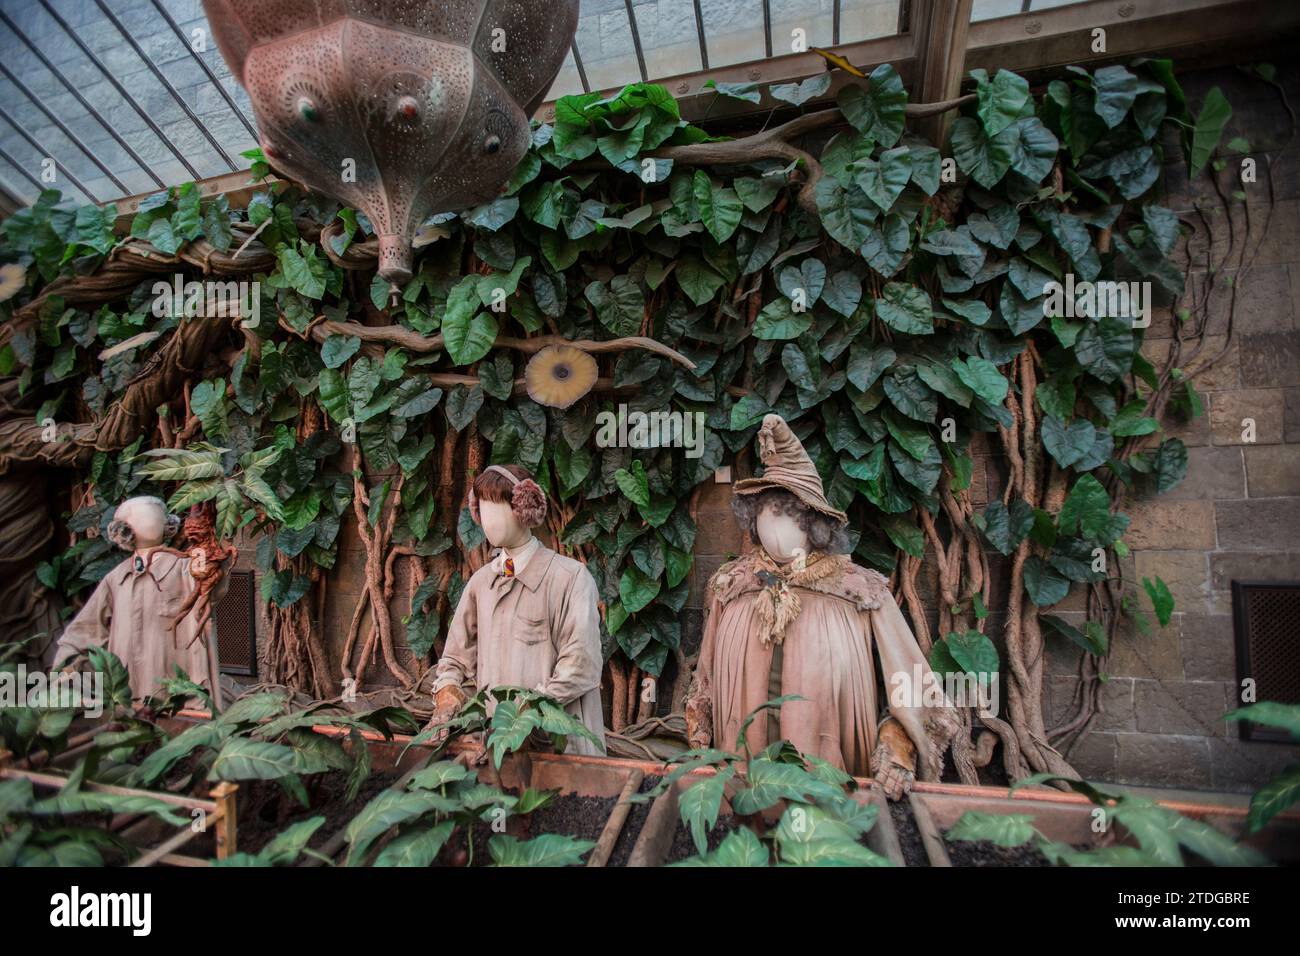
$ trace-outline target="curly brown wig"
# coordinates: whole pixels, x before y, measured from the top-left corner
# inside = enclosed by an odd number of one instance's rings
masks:
[[[830,554],[845,554],[851,551],[850,540],[845,527],[838,521],[806,505],[790,492],[777,488],[770,488],[754,494],[740,494],[733,496],[731,507],[741,530],[756,544],[760,544],[755,521],[765,508],[771,508],[777,513],[794,517],[798,525],[808,536],[810,550]]]

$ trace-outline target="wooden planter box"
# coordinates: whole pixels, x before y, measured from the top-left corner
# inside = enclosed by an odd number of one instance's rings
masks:
[[[1101,846],[1106,837],[1093,831],[1094,805],[1082,795],[1045,788],[1017,791],[1009,796],[1007,788],[918,782],[907,798],[930,866],[953,866],[942,834],[966,812],[1032,815],[1035,827],[1047,838],[1077,846]],[[636,792],[645,778],[662,776],[674,766],[655,761],[545,753],[508,754],[499,772],[488,763],[476,768],[481,780],[508,789],[558,790],[562,796],[618,797],[588,865],[603,866],[629,817],[628,796]],[[678,797],[696,778],[714,773],[711,767],[692,771],[654,801],[640,829],[626,866],[660,866],[666,861],[679,824]],[[410,746],[411,736],[397,735],[390,742],[377,733],[364,732],[374,771],[402,774],[423,766],[432,749],[424,745]],[[1278,863],[1300,863],[1300,810],[1281,814],[1262,832],[1244,841]],[[898,833],[883,795],[871,790],[871,779],[857,778],[858,789],[851,795],[861,803],[874,802],[879,808],[878,821],[866,837],[869,848],[899,866],[906,865]],[[1161,806],[1209,823],[1237,839],[1244,831],[1247,808],[1208,803],[1162,800]],[[444,751],[448,758],[467,757],[470,747],[457,740]],[[209,715],[201,712],[183,712],[176,720],[177,730]],[[317,725],[317,733],[345,736],[345,730]],[[1117,832],[1121,844],[1133,842],[1121,828]],[[731,814],[730,805],[724,798],[722,816]],[[774,819],[782,808],[773,808]]]
[[[1042,788],[1019,790],[1009,796],[1007,788],[977,787],[938,783],[918,783],[908,798],[931,866],[953,866],[943,835],[967,810],[989,814],[1021,814],[1033,816],[1033,826],[1048,839],[1077,846],[1100,847],[1111,839],[1093,829],[1095,805],[1081,794]],[[1266,829],[1243,841],[1277,863],[1300,863],[1300,813],[1292,811],[1276,816]],[[1161,806],[1212,825],[1237,840],[1245,832],[1247,808],[1208,803],[1159,800]],[[1119,824],[1114,835],[1122,845],[1138,845]]]

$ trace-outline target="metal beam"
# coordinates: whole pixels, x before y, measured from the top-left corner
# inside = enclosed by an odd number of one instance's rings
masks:
[[[123,37],[136,54],[168,92],[208,141],[226,161],[232,171],[238,168],[234,160],[214,137],[203,122],[193,111],[178,91],[146,53],[134,37],[102,0],[95,0],[96,5],[104,15]]]
[[[771,58],[773,54],[772,16],[771,9],[770,0],[762,0],[765,50],[766,57]]]
[[[624,0],[640,76],[642,82],[648,82],[648,75],[642,46],[636,21],[632,0]]]
[[[582,88],[584,93],[590,93],[591,89],[575,39],[571,43],[571,50]]]
[[[123,149],[141,169],[161,188],[165,187],[165,183],[119,133],[113,126],[107,123],[97,109],[85,98],[77,87],[48,58],[0,8],[0,19],[51,74],[59,81],[87,112]]]
[[[98,70],[107,79],[117,92],[145,122],[151,130],[196,179],[201,177],[197,170],[125,88],[103,62],[85,43],[67,22],[50,4],[47,0],[39,0],[42,7]]]
[[[5,150],[0,146],[0,159],[3,159],[13,170],[27,179],[35,187],[38,196],[46,187],[34,177]]]
[[[160,0],[151,0],[152,5],[173,30],[183,45],[201,68],[212,84],[216,88],[231,110],[240,120],[255,141],[259,141],[257,132],[233,98],[204,59],[193,47],[175,20],[167,11]]]
[[[96,155],[92,149],[36,96],[30,89],[2,63],[0,63],[0,73],[22,93],[88,158],[125,194],[128,188]]]
[[[709,70],[709,65],[706,36],[700,0],[693,0],[693,3],[701,61],[701,70]]]
[[[0,118],[10,125],[36,152],[40,156],[53,161],[57,167],[72,184],[94,203],[101,202],[76,176],[68,167],[53,156],[52,152],[39,143],[27,130],[2,107],[0,107]]]

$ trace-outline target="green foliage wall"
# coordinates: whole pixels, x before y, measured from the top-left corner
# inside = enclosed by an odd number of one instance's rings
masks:
[[[1008,376],[1009,363],[1030,349],[1044,372],[1035,397],[1045,452],[1069,477],[1069,495],[1056,513],[1022,500],[996,501],[974,523],[1003,554],[1033,536],[1023,584],[1031,601],[1046,608],[1091,579],[1094,548],[1121,548],[1127,519],[1111,507],[1116,485],[1158,493],[1181,480],[1187,453],[1145,411],[1160,374],[1141,355],[1142,333],[1128,317],[1044,316],[1049,280],[1147,280],[1166,303],[1181,293],[1177,216],[1154,201],[1166,146],[1182,139],[1194,175],[1209,161],[1228,113],[1220,97],[1194,120],[1168,62],[1147,60],[1130,68],[1072,69],[1036,97],[1022,77],[973,73],[975,100],[955,121],[943,150],[906,133],[906,93],[893,67],[883,66],[837,98],[848,126],[825,142],[815,162],[701,168],[652,155],[665,147],[708,143],[707,133],[683,121],[670,94],[651,84],[563,100],[498,200],[427,224],[415,274],[391,306],[387,285],[344,273],[302,229],[303,219],[340,224],[328,241],[338,256],[371,233],[364,216],[289,188],[264,189],[243,209],[201,199],[192,185],[156,195],[136,215],[130,233],[168,254],[200,236],[228,251],[255,225],[279,264],[261,283],[260,355],[244,347],[227,373],[195,384],[191,405],[204,426],[188,457],[149,458],[148,442],[96,457],[89,474],[100,503],[68,517],[74,532],[107,522],[109,502],[153,488],[182,504],[215,499],[223,534],[250,523],[259,532],[265,594],[281,606],[304,598],[309,575],[275,565],[275,551],[331,568],[352,498],[351,467],[338,438],[350,422],[370,474],[396,468],[404,477],[395,539],[431,556],[482,540],[466,512],[438,514],[436,490],[445,482],[436,453],[449,432],[475,424],[497,462],[522,462],[575,514],[563,534],[567,547],[586,549],[607,606],[611,644],[652,674],[679,643],[696,529],[688,512],[692,491],[752,438],[764,414],[775,410],[792,423],[817,463],[833,505],[850,511],[856,557],[888,572],[900,551],[919,557],[926,546],[917,511],[939,512],[941,491],[968,487],[971,435],[1011,427],[1020,385]],[[152,314],[152,279],[123,301],[87,314],[50,297],[34,325],[14,325],[0,361],[42,405],[37,416],[78,421],[101,415],[167,336],[100,361],[99,351],[147,331],[168,332],[183,319]],[[694,373],[640,350],[605,359],[602,373],[630,395],[593,394],[563,414],[512,393],[524,356],[493,345],[497,336],[541,333],[577,339],[649,334],[695,361]],[[5,317],[58,275],[93,271],[115,245],[112,210],[66,209],[50,194],[4,223],[2,258],[28,267],[25,289],[2,306]],[[624,400],[632,409],[701,411],[707,416],[708,442],[697,460],[677,451],[595,447],[596,413]],[[368,303],[395,323],[446,342],[432,355],[393,347],[369,356],[355,336],[335,335],[318,345],[305,334],[319,315],[342,322]],[[75,593],[118,561],[101,538],[85,539],[41,571],[49,586]],[[299,444],[294,429],[305,400],[319,403],[332,425]],[[420,594],[410,626],[413,645],[426,651],[439,624],[424,608]],[[376,521],[395,484],[388,476],[370,489],[370,519]],[[821,79],[773,91],[796,105],[827,84]],[[430,385],[428,372],[467,372],[477,383],[444,388]],[[1141,452],[1120,455],[1125,441],[1154,435]],[[815,212],[797,196],[812,175]],[[495,288],[507,290],[505,312],[490,309]],[[747,97],[750,90],[720,84],[718,95]]]

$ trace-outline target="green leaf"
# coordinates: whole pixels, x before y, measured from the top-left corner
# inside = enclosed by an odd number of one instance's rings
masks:
[[[870,233],[870,226],[878,214],[868,203],[860,190],[845,188],[831,176],[824,176],[813,189],[822,224],[831,237],[848,248],[856,250],[866,242]]]
[[[307,247],[307,255],[303,255],[287,244],[278,251],[278,258],[281,272],[291,288],[308,299],[319,300],[324,296],[329,275],[329,264],[317,256],[315,247]]]
[[[971,176],[980,186],[990,189],[997,184],[1011,167],[1014,160],[1019,137],[1018,126],[1008,126],[991,139],[977,120],[969,117],[960,117],[953,123],[950,142],[954,157],[960,170]]]
[[[869,75],[867,90],[858,85],[845,86],[837,98],[837,103],[846,119],[857,129],[886,148],[894,146],[901,136],[904,127],[907,94],[900,76],[891,64],[882,64]]]
[[[615,473],[615,480],[623,494],[630,500],[639,507],[647,507],[650,503],[650,494],[647,474],[641,459],[634,459],[628,469],[618,469]]]
[[[728,834],[716,850],[704,856],[693,857],[671,865],[677,866],[765,867],[769,864],[769,850],[750,829],[742,826]]]
[[[984,813],[976,811],[965,811],[945,834],[945,839],[951,841],[992,842],[998,846],[1010,848],[1021,846],[1031,841],[1037,833],[1034,824],[1034,816],[1027,814]]]
[[[988,136],[994,136],[1020,118],[1030,94],[1028,80],[1001,68],[990,82],[986,70],[976,69],[969,74],[976,79],[977,112]]]
[[[619,275],[613,277],[608,286],[601,281],[594,281],[587,286],[584,294],[594,308],[601,324],[616,336],[633,336],[639,332],[644,318],[645,300],[639,283],[630,276]]]
[[[1058,525],[1062,534],[1071,535],[1077,531],[1087,538],[1100,540],[1107,531],[1111,517],[1109,495],[1099,481],[1090,474],[1084,474],[1076,481],[1061,509],[1058,519]]]
[[[1049,564],[1036,555],[1032,555],[1025,561],[1023,577],[1025,589],[1034,603],[1041,607],[1054,605],[1063,599],[1069,593],[1070,581]]]
[[[596,845],[593,841],[579,839],[566,835],[547,833],[522,842],[515,837],[507,834],[494,835],[489,842],[489,850],[496,866],[505,867],[558,867],[579,865],[584,855]]]
[[[721,185],[702,170],[696,170],[693,182],[693,194],[705,227],[717,243],[725,243],[736,231],[744,214],[744,206],[734,189]]]
[[[540,726],[541,718],[539,710],[529,707],[521,707],[517,700],[503,700],[498,702],[491,721],[488,745],[492,752],[494,765],[499,769],[506,753],[519,750],[532,732]]]
[[[713,775],[700,778],[680,794],[678,805],[679,815],[683,824],[688,827],[698,852],[702,854],[707,853],[707,835],[717,822],[726,785],[735,777],[735,769],[729,766],[721,768]]]
[[[813,311],[795,312],[790,300],[781,296],[769,303],[758,315],[752,328],[752,333],[756,338],[771,340],[787,340],[797,338],[813,326]]]
[[[426,829],[402,835],[388,843],[375,859],[373,865],[377,867],[428,867],[433,863],[442,848],[450,837],[455,827],[455,820],[446,820]]]
[[[884,287],[881,299],[876,300],[876,315],[886,324],[897,331],[913,335],[924,335],[933,333],[931,301],[928,293],[918,287],[898,282],[889,282]]]
[[[619,593],[624,610],[629,614],[635,614],[650,604],[660,592],[662,585],[659,580],[650,578],[633,565],[628,565],[619,581]]]
[[[1034,525],[1034,510],[1022,499],[1017,497],[1012,499],[1009,507],[996,500],[989,504],[983,515],[983,533],[992,545],[1001,553],[1008,556],[1013,553]]]
[[[321,349],[321,357],[327,369],[336,369],[342,366],[358,352],[361,345],[360,337],[332,334],[326,340]]]
[[[808,78],[799,83],[783,84],[775,84],[769,87],[768,92],[773,98],[797,106],[802,106],[807,102],[823,95],[829,90],[833,76],[829,70]]]
[[[1138,78],[1121,64],[1099,68],[1093,75],[1092,80],[1096,95],[1094,110],[1109,128],[1113,129],[1121,123],[1134,103],[1138,89]]]
[[[719,289],[726,285],[726,280],[696,256],[683,256],[677,263],[674,273],[680,286],[694,305],[700,306],[712,301]]]
[[[1189,159],[1189,178],[1194,179],[1199,175],[1211,158],[1222,136],[1223,131],[1232,115],[1231,106],[1217,85],[1208,92],[1197,117],[1190,140]]]
[[[993,405],[1001,405],[1008,391],[1009,383],[992,362],[977,356],[972,356],[964,360],[958,358],[953,360],[951,365],[958,378],[978,396]]]
[[[1143,586],[1151,602],[1161,627],[1165,627],[1169,624],[1175,604],[1173,597],[1167,585],[1160,576],[1156,576],[1154,583],[1150,578],[1143,577]]]
[[[912,162],[909,149],[904,146],[882,152],[878,160],[865,159],[856,164],[859,170],[855,180],[866,195],[882,212],[888,212],[911,178]]]
[[[461,279],[449,294],[442,322],[442,330],[447,353],[456,365],[468,365],[481,359],[490,351],[499,331],[498,321],[491,312],[477,313],[480,302],[477,285],[479,276],[471,275]]]
[[[1068,467],[1083,459],[1092,449],[1096,440],[1096,431],[1093,425],[1085,419],[1078,419],[1067,426],[1054,416],[1047,416],[1043,421],[1041,427],[1041,436],[1044,446],[1061,467]]]
[[[1242,720],[1261,725],[1279,728],[1285,730],[1296,740],[1300,740],[1300,705],[1279,703],[1272,701],[1264,701],[1236,709],[1223,718],[1228,721]]]

